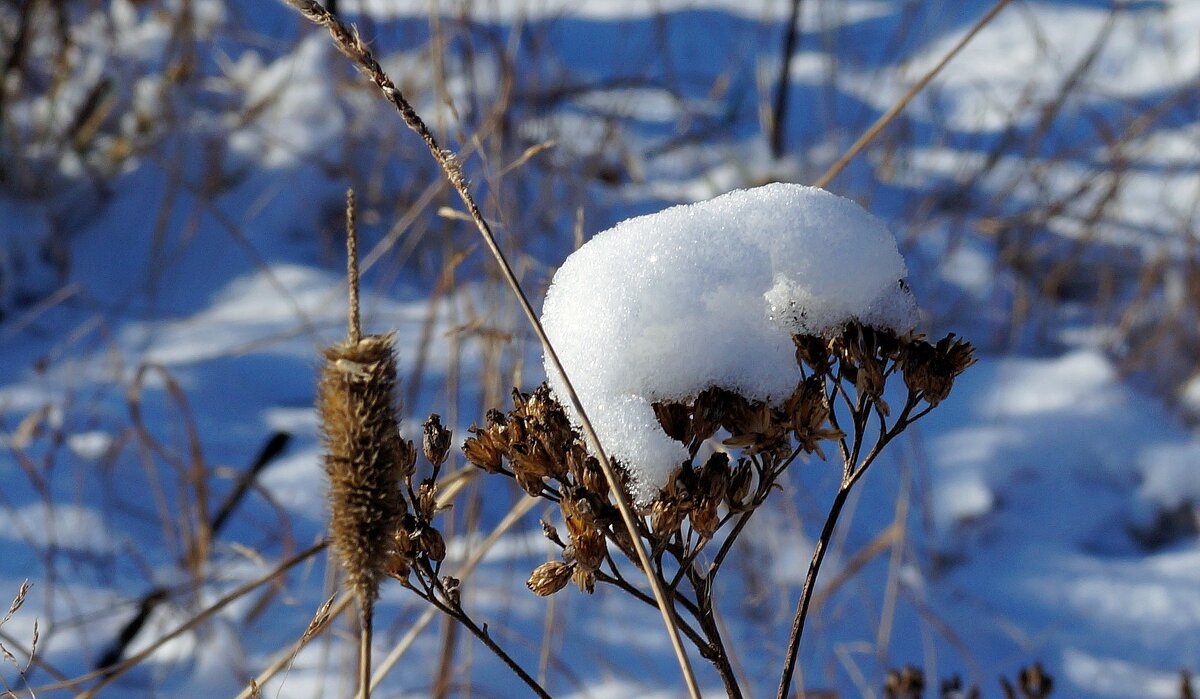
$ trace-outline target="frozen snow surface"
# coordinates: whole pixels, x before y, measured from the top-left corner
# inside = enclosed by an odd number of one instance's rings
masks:
[[[650,404],[657,401],[687,399],[714,385],[769,403],[787,398],[799,381],[793,334],[831,334],[853,319],[904,333],[916,325],[916,306],[904,282],[906,267],[886,226],[852,201],[812,187],[777,183],[728,193],[712,199],[626,220],[599,234],[573,253],[555,274],[543,305],[542,323],[605,449],[631,470],[636,498],[644,503],[653,499],[674,469],[688,457],[683,446],[662,433]],[[560,401],[569,406],[564,383],[547,359],[545,371]]]

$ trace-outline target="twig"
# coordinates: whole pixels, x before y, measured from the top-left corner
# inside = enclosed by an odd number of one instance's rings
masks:
[[[261,586],[274,580],[279,576],[323,550],[327,547],[327,542],[322,541],[279,563],[274,569],[254,580],[250,581],[235,589],[192,617],[175,629],[151,643],[143,650],[118,664],[100,671],[93,671],[67,681],[35,688],[38,693],[64,689],[73,689],[91,680],[100,678],[98,683],[79,695],[84,699],[91,699],[101,690],[119,677],[151,656],[167,643],[192,630],[215,615],[227,606]]]
[[[517,502],[506,516],[472,554],[471,556],[455,574],[461,580],[465,580],[499,539],[527,513],[539,504],[537,500],[530,498],[523,498]],[[405,652],[415,639],[417,634],[434,619],[434,610],[431,609],[417,621],[406,635],[379,665],[372,680],[372,686],[376,687]]]
[[[359,296],[359,272],[355,202],[355,196],[352,188],[347,190],[345,215],[347,239],[347,256],[348,308],[348,338],[351,343],[356,344],[361,340],[361,320]]]
[[[886,112],[877,119],[867,130],[813,185],[819,188],[825,188],[846,166],[854,158],[902,111],[906,108],[913,98],[925,88],[929,83],[1003,8],[1009,4],[1012,0],[998,0],[995,6],[972,27],[931,70],[926,73],[909,91]]]
[[[442,580],[433,569],[427,567],[425,574],[432,581],[433,587],[423,592],[409,585],[411,589],[435,607],[456,621],[474,635],[536,694],[540,699],[551,699],[550,695],[540,685],[536,680],[500,646],[491,637],[486,624],[480,627],[462,607],[456,593],[447,589]]]
[[[461,166],[452,152],[442,148],[417,113],[384,71],[355,30],[345,25],[314,0],[283,0],[289,5],[301,12],[306,18],[329,31],[337,47],[380,89],[384,96],[397,110],[407,126],[420,136],[450,183],[454,187],[502,272],[539,340],[550,363],[563,380],[564,388],[592,449],[598,460],[652,589],[691,697],[699,699],[699,689],[676,626],[674,611],[660,581],[656,579],[628,498],[561,362],[494,235],[469,191]]]
[[[791,61],[799,31],[798,23],[802,0],[792,0],[791,9],[781,56],[781,64],[776,85],[777,89],[771,126],[771,144],[772,154],[775,159],[780,158],[783,152],[786,115],[789,101],[789,89]]]
[[[799,645],[815,585],[815,581],[839,516],[850,492],[850,487],[843,482],[836,495],[817,543],[805,579],[789,639],[785,664],[777,694],[777,699],[786,699],[791,686]]]

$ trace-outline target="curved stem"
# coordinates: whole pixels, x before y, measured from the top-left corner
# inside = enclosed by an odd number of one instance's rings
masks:
[[[661,581],[653,575],[649,555],[641,539],[642,531],[626,494],[557,353],[522,288],[520,283],[469,189],[458,158],[452,151],[443,148],[355,31],[333,16],[317,0],[283,0],[314,23],[327,29],[339,50],[356,64],[360,71],[378,87],[385,99],[395,107],[406,125],[420,136],[447,179],[459,196],[540,342],[549,363],[563,380],[565,391],[604,475],[652,590],[691,699],[700,699],[699,689],[676,625],[676,613]]]
[[[818,541],[804,582],[788,642],[785,663],[776,699],[786,699],[790,689],[801,638],[819,570],[838,519],[849,494],[851,483],[844,482],[837,492]]]

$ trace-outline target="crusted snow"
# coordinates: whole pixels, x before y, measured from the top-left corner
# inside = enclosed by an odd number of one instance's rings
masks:
[[[652,500],[673,469],[688,457],[682,445],[666,436],[658,425],[651,404],[663,399],[685,399],[715,384],[751,398],[772,401],[787,397],[798,379],[792,334],[828,334],[854,319],[903,332],[913,329],[916,306],[903,283],[907,268],[887,227],[852,201],[815,188],[791,184],[769,184],[627,220],[598,235],[569,257],[555,275],[544,303],[542,322],[605,448],[631,470],[636,498],[643,503]],[[568,404],[561,377],[547,364],[549,383],[564,404]]]

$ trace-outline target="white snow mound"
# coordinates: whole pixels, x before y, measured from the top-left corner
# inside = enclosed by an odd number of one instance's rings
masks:
[[[627,220],[599,234],[570,256],[553,277],[543,308],[543,324],[607,452],[630,468],[635,496],[641,505],[653,500],[673,470],[688,457],[683,445],[667,437],[658,424],[650,404],[660,400],[690,398],[714,384],[758,400],[780,401],[790,394],[799,378],[791,336],[797,333],[830,334],[852,319],[904,333],[914,328],[917,312],[911,295],[901,281],[908,274],[892,235],[883,224],[852,201],[815,188],[791,184],[769,184]],[[547,361],[546,370],[552,390],[571,412],[562,379]]]

